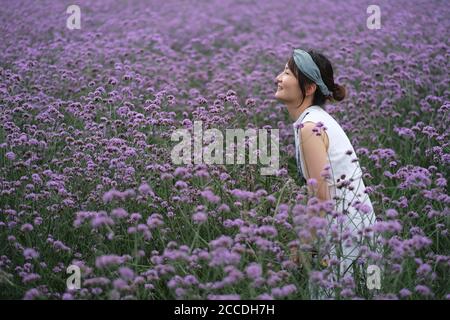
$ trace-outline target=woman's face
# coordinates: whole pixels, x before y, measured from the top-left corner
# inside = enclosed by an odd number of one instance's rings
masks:
[[[283,102],[300,101],[301,99],[301,92],[298,81],[292,71],[288,68],[288,64],[286,62],[285,68],[276,78],[277,90],[275,94],[275,98]]]

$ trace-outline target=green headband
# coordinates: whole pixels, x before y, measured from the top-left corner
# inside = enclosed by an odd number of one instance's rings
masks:
[[[310,55],[310,54],[303,50],[299,49],[295,49],[293,55],[294,60],[298,68],[310,79],[316,83],[319,87],[323,95],[327,96],[332,95],[328,88],[323,81],[318,67]]]

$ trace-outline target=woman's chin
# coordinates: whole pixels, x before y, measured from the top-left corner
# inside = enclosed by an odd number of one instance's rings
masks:
[[[283,95],[279,92],[281,91],[276,91],[274,95],[275,98],[281,101],[285,100],[283,98]]]

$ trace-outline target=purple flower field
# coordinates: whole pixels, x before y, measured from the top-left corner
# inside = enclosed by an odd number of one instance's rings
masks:
[[[450,153],[449,31],[450,7],[443,1],[300,1],[244,0],[144,1],[77,1],[81,11],[81,28],[72,30],[66,27],[68,1],[14,1],[1,2],[0,22],[0,299],[310,299],[309,283],[334,291],[336,299],[450,299],[449,175]],[[337,261],[300,268],[291,258],[290,247],[316,234],[323,254],[333,244],[345,245],[357,240],[343,230],[332,230],[331,240],[326,240],[327,222],[316,214],[320,209],[335,215],[329,204],[308,196],[307,187],[297,180],[293,126],[284,105],[275,99],[275,76],[282,71],[294,47],[314,48],[328,57],[335,68],[335,81],[346,86],[348,98],[324,106],[348,134],[363,169],[366,192],[370,195],[378,220],[371,233],[378,235],[381,252],[365,246],[359,262],[374,261],[382,270],[380,289],[368,289],[364,273],[333,280],[329,279]],[[260,175],[260,164],[176,165],[171,161],[172,131],[182,128],[191,130],[195,120],[202,120],[204,128],[279,128],[280,144],[280,167],[275,176]],[[381,29],[371,30],[366,25],[370,3],[381,7]],[[69,265],[81,270],[81,288],[67,287]]]

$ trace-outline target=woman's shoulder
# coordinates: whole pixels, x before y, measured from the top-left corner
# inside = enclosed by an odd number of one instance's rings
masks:
[[[302,119],[302,123],[309,121],[311,122],[315,122],[315,123],[319,121],[330,126],[338,124],[337,120],[322,107],[318,106],[317,107],[311,108],[306,116]]]
[[[314,122],[326,120],[326,116],[327,112],[321,107],[316,105],[309,108],[302,119],[301,123],[310,122]]]
[[[327,127],[328,122],[319,108],[312,107],[305,115],[301,121],[302,125],[299,131],[302,136],[307,136],[311,134],[315,134],[316,130],[320,127],[320,131],[324,134],[319,134],[325,145],[327,152],[329,149],[329,140],[328,135],[324,129]],[[322,125],[318,124],[321,123]]]

